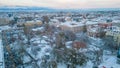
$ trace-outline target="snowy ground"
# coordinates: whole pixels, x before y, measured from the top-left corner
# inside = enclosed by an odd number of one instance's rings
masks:
[[[109,51],[109,55],[104,54],[103,57],[103,61],[99,66],[99,68],[103,68],[103,66],[107,68],[112,68],[110,67],[116,68],[120,68],[120,64],[115,63],[117,62],[117,58],[116,55],[110,55],[111,53]],[[102,45],[101,43],[102,41],[98,38],[96,38],[90,37],[94,40],[98,42],[96,43]],[[104,51],[106,51],[105,49]],[[99,47],[99,46],[98,45],[98,47]],[[89,67],[88,66],[88,68],[89,68]]]
[[[4,65],[4,57],[3,48],[2,44],[1,35],[0,36],[0,68],[5,68]]]
[[[31,55],[33,57],[36,59],[40,59],[40,62],[37,63],[40,65],[42,57],[47,54],[47,55],[51,53],[50,52],[52,49],[48,43],[47,42],[45,38],[46,38],[45,36],[42,40],[40,37],[34,37],[36,38],[32,38],[30,41],[33,43],[37,43],[40,45],[34,46],[33,46],[27,49],[27,50]],[[120,64],[118,64],[116,63],[117,59],[118,58],[114,55],[108,55],[104,54],[103,57],[103,62],[97,67],[102,68],[103,68],[103,66],[107,68],[112,68],[110,67],[116,68],[120,68]],[[101,47],[102,43],[101,39],[97,38],[95,38],[91,37],[93,43],[92,44],[89,49],[94,50],[98,50],[100,49],[96,48],[96,46],[99,47]],[[4,62],[4,58],[3,49],[1,37],[0,38],[0,68],[5,68],[1,66],[1,62]],[[94,65],[91,61],[88,61],[86,65],[82,66],[76,66],[76,68],[93,68],[93,64]],[[32,47],[34,51],[37,47],[40,47],[41,49],[42,50],[38,51],[38,54],[36,56],[31,53]],[[56,65],[59,66],[56,68],[66,68],[68,67],[64,64],[60,64]],[[28,58],[28,56],[25,56],[24,59],[25,62],[28,62],[32,59]],[[31,68],[29,66],[27,67],[26,65],[26,68]],[[7,25],[6,27],[8,28]],[[2,29],[1,27],[0,29]]]
[[[103,62],[97,67],[99,68],[103,68],[103,66],[107,68],[112,68],[110,67],[116,68],[120,68],[120,64],[118,64],[116,63],[117,59],[118,58],[114,55],[108,55],[104,54],[103,57]],[[45,55],[46,52],[45,51],[46,49],[50,49],[51,48],[47,45],[44,45],[44,48],[43,46],[40,52],[39,51],[37,57],[35,57],[41,59],[42,56]],[[93,68],[93,64],[94,65],[91,61],[88,61],[86,65],[82,66],[76,66],[76,68]],[[58,64],[57,68],[66,68],[68,67],[64,64]],[[100,39],[99,39],[94,39],[97,40],[99,43]],[[40,44],[39,46],[41,46]]]
[[[107,68],[112,68],[110,67],[116,68],[120,68],[120,64],[118,64],[116,63],[117,59],[115,56],[105,56],[107,55],[103,56],[104,57],[103,62],[104,63],[102,63],[97,67],[99,68],[103,68],[103,66]],[[89,62],[88,60],[87,65],[83,66],[78,66],[75,68],[93,68],[93,64],[90,60]],[[60,64],[59,63],[58,68],[66,68],[66,65],[62,64]]]
[[[117,57],[110,55],[112,56],[107,55],[109,56],[105,55],[103,57],[103,64],[102,62],[99,66],[99,68],[102,68],[104,66],[107,68],[112,68],[110,67],[116,68],[120,68],[120,64],[118,64],[116,63],[117,59]]]
[[[89,60],[85,66],[76,66],[76,68],[92,68],[93,67],[93,63],[90,61]],[[66,68],[68,67],[64,64],[58,64],[58,68]]]

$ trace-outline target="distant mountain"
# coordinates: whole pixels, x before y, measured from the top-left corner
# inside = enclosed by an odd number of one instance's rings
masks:
[[[20,6],[11,6],[13,7],[9,6],[3,6],[1,7],[0,8],[0,12],[10,12],[23,11],[29,12],[34,11],[54,11],[56,9],[44,7],[32,7]]]
[[[98,8],[94,9],[96,8],[90,9],[57,9],[45,7],[35,7],[21,6],[1,6],[0,8],[0,12],[18,12],[22,11],[29,12],[35,12],[33,11],[38,12],[61,12],[59,11],[66,12],[79,12],[84,11],[82,12],[89,11],[120,11],[120,8]]]

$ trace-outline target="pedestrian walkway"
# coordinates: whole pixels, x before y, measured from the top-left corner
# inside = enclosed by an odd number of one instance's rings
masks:
[[[0,37],[0,68],[5,68],[4,65],[4,52],[2,43],[1,34]]]

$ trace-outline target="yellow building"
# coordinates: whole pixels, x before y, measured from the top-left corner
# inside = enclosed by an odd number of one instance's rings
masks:
[[[30,27],[41,26],[42,24],[42,22],[40,21],[29,21],[25,23],[24,24],[23,22],[24,26]]]
[[[42,22],[40,21],[29,21],[23,24],[24,26],[24,32],[26,35],[31,33],[31,29],[34,27],[43,25],[42,24]]]

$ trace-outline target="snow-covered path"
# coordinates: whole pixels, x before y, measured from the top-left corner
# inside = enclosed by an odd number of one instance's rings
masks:
[[[1,37],[1,33],[0,35],[0,68],[5,68],[4,65],[4,54],[2,42]]]

